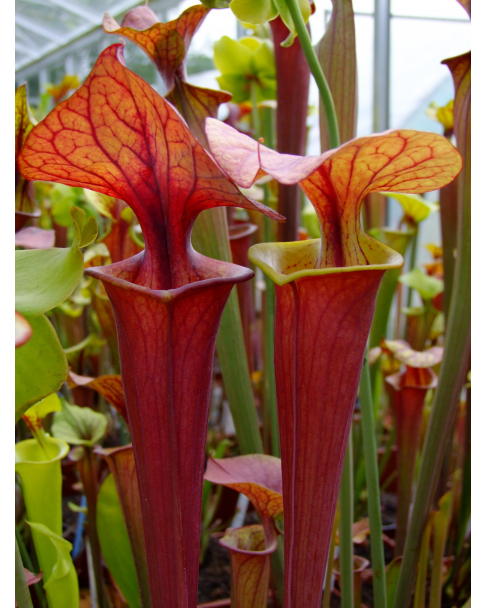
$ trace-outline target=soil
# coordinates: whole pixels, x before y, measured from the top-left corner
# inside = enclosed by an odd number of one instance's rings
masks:
[[[217,538],[211,537],[209,542],[204,562],[200,568],[199,575],[198,603],[203,603],[225,599],[230,597],[230,561],[228,551],[220,545]],[[394,524],[396,517],[396,498],[394,494],[385,492],[382,496],[382,517],[384,526]],[[362,603],[369,607],[373,606],[373,590],[372,579],[362,584]],[[371,560],[369,540],[362,545],[354,545],[355,554]],[[244,526],[259,522],[255,512],[251,509],[246,516]],[[341,604],[339,593],[332,592],[330,604],[331,608],[340,608]],[[393,558],[393,551],[385,544],[385,561],[387,565]],[[273,600],[269,598],[268,608],[276,608]],[[388,534],[393,537],[393,529]]]
[[[230,596],[230,562],[228,550],[223,547],[219,544],[218,539],[211,537],[209,541],[204,561],[199,570],[198,603],[202,603],[229,598]]]

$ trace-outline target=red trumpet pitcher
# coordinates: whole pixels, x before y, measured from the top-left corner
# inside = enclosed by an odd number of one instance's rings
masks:
[[[20,155],[19,168],[26,179],[51,181],[91,189],[127,202],[140,222],[146,246],[143,252],[113,265],[87,269],[86,273],[102,281],[112,304],[116,323],[124,392],[140,490],[152,608],[190,608],[196,606],[204,456],[214,347],[222,311],[233,286],[254,276],[250,269],[207,258],[192,249],[190,235],[195,218],[202,210],[222,206],[235,206],[260,210],[274,219],[284,219],[261,204],[244,197],[191,134],[178,112],[146,83],[124,66],[122,44],[110,46],[101,54],[83,86],[31,131]]]
[[[391,341],[385,340],[382,344],[382,350],[392,353],[395,358],[406,366],[404,371],[387,376],[385,380],[390,395],[396,423],[396,432],[398,467],[398,496],[396,541],[395,552],[396,556],[402,556],[407,533],[410,505],[413,501],[413,485],[416,459],[419,448],[423,409],[427,391],[437,386],[437,377],[432,368],[441,362],[444,348],[435,346],[422,352],[414,351],[406,341]]]
[[[380,191],[421,192],[438,189],[452,180],[461,168],[461,156],[446,139],[438,135],[407,130],[393,131],[356,139],[316,157],[305,158],[279,154],[214,119],[206,119],[206,129],[212,153],[227,175],[242,187],[249,187],[257,179],[267,174],[284,184],[299,184],[316,209],[321,231],[321,239],[284,243],[265,243],[250,247],[249,258],[276,282],[275,365],[283,478],[285,570],[284,608],[317,608],[320,604],[332,528],[351,419],[356,397],[363,358],[374,310],[376,294],[385,270],[403,266],[403,257],[366,234],[359,225],[361,204],[367,193]]]

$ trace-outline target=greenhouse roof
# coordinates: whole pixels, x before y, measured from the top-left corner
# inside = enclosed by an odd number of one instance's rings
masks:
[[[119,16],[138,4],[142,4],[140,0],[16,0],[15,21],[16,28],[15,43],[16,58],[15,63],[16,72],[25,72],[37,65],[42,59],[49,57],[67,48],[80,39],[84,41],[90,34],[101,30],[101,23],[104,12],[108,11],[115,17]],[[165,8],[176,4],[178,0],[160,0],[151,3],[151,7]]]

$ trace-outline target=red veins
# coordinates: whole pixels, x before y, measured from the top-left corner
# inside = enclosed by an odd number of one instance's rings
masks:
[[[205,277],[203,259],[191,248],[190,232],[197,215],[205,209],[221,206],[234,206],[260,210],[274,219],[283,219],[278,214],[257,202],[245,198],[231,181],[227,179],[191,133],[176,111],[144,81],[126,68],[123,59],[123,44],[108,47],[100,56],[83,86],[67,100],[55,108],[30,134],[19,157],[19,166],[24,178],[49,181],[87,188],[124,200],[134,211],[141,225],[146,245],[143,262],[135,282],[153,289],[173,289]]]

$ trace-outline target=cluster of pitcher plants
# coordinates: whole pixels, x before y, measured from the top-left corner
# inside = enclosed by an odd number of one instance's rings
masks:
[[[335,0],[326,33],[315,48],[310,42],[314,5],[308,0],[203,0],[166,24],[146,5],[131,9],[119,24],[105,13],[103,31],[134,42],[152,59],[166,86],[164,98],[125,64],[123,41],[104,49],[82,86],[73,75],[47,90],[39,107],[30,109],[25,84],[16,90],[16,324],[16,601],[19,607],[72,608],[80,606],[80,588],[89,590],[89,605],[100,608],[321,607],[415,608],[470,605],[470,53],[445,60],[455,86],[455,100],[430,112],[444,126],[444,135],[401,129],[356,138],[357,64],[352,0]],[[224,35],[213,47],[220,90],[205,89],[187,82],[186,59],[191,40],[211,10],[232,10],[249,34],[236,41]],[[198,573],[217,541],[227,552],[231,566],[229,597],[198,604]],[[315,78],[320,94],[321,156],[306,156],[309,79]],[[420,223],[434,213],[440,214],[442,242],[429,244],[430,264],[417,264]],[[247,497],[247,525],[232,524],[237,493]],[[387,226],[387,201],[394,197],[404,210],[399,225]],[[459,0],[469,15],[471,2]]]

